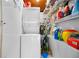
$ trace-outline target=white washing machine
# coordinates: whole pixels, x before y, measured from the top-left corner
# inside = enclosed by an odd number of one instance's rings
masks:
[[[40,44],[41,46],[40,41],[40,34],[25,34],[21,35],[21,58],[40,58],[41,54],[41,49]]]

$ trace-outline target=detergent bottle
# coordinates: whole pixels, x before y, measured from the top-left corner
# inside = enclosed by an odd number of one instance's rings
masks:
[[[72,14],[79,14],[79,0],[75,0],[75,4],[72,11]]]
[[[59,27],[55,26],[54,31],[54,39],[57,40],[59,39],[58,35],[59,29]]]
[[[60,19],[64,17],[64,14],[61,7],[60,6],[57,12],[57,19]]]
[[[63,4],[64,2],[64,16],[67,16],[71,14],[71,12],[70,8],[68,4],[69,4],[69,0],[64,0]]]

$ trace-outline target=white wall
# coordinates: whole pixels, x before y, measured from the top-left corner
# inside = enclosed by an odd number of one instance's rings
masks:
[[[1,56],[1,0],[0,1],[0,58]]]
[[[0,1],[0,19],[1,17],[1,0]]]

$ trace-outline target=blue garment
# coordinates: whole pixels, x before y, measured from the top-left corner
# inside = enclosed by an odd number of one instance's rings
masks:
[[[75,0],[75,4],[73,10],[72,9],[72,14],[78,14],[79,12],[79,0]]]

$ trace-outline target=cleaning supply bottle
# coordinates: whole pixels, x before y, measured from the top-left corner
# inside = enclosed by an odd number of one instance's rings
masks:
[[[57,19],[60,19],[64,17],[64,14],[61,7],[59,7],[59,9],[57,13]]]
[[[68,5],[70,0],[64,0],[63,4],[64,2],[64,16],[67,16],[71,14],[71,11],[69,5]]]
[[[59,41],[63,41],[62,34],[62,29],[60,29],[58,33],[58,39]]]
[[[67,4],[64,9],[65,16],[67,16],[71,14],[71,11],[69,6]]]
[[[60,39],[58,37],[58,33],[60,29],[58,28],[60,27],[55,26],[54,29],[54,35],[53,35],[55,40],[56,40]]]

